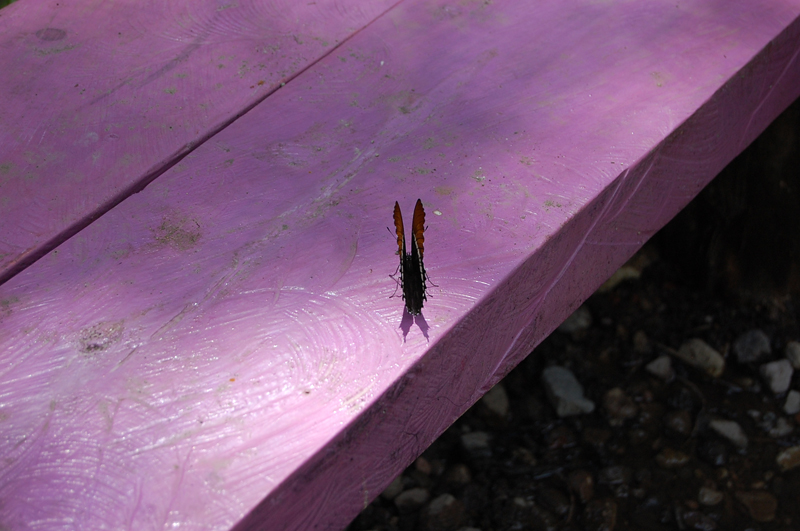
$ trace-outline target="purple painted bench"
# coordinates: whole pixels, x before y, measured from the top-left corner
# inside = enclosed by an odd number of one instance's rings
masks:
[[[90,2],[42,3],[23,0],[0,12],[0,276],[0,526],[4,529],[339,529],[460,414],[512,368],[800,94],[800,3],[785,2],[753,7],[747,1],[638,3],[348,1],[305,3]],[[408,220],[417,197],[427,207],[426,266],[435,284],[420,317],[406,316],[390,275],[398,266],[391,211],[397,199]]]

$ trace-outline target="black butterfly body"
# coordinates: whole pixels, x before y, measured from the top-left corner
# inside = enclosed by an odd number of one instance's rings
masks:
[[[400,281],[406,308],[411,315],[419,315],[424,303],[427,299],[426,294],[427,275],[423,264],[424,244],[424,232],[425,214],[421,200],[418,199],[415,206],[411,227],[411,253],[406,252],[403,222],[399,204],[395,202],[394,213],[394,221],[396,229],[397,241],[400,257]]]

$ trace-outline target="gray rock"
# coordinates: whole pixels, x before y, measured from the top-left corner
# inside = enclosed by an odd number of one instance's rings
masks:
[[[423,506],[428,500],[430,495],[428,490],[420,487],[407,490],[399,494],[394,500],[395,506],[402,512],[411,512]]]
[[[738,447],[743,449],[747,447],[748,443],[748,438],[739,424],[734,421],[717,419],[709,422],[709,427],[723,437],[727,439]]]
[[[793,371],[791,363],[786,359],[780,360],[764,364],[760,368],[761,375],[774,394],[779,394],[787,391],[791,382]]]
[[[464,505],[451,494],[446,493],[438,496],[431,501],[420,514],[421,528],[427,530],[448,531],[457,529],[466,523],[467,517]]]
[[[716,378],[722,375],[725,367],[725,361],[721,354],[711,347],[701,339],[694,338],[685,342],[680,348],[675,355],[684,362],[703,371],[709,375]]]
[[[674,375],[671,363],[671,358],[665,354],[657,358],[645,366],[645,369],[651,374],[665,381],[671,380]]]
[[[489,455],[491,451],[489,443],[491,438],[487,432],[477,431],[461,435],[461,443],[464,449],[472,456]]]
[[[789,360],[795,370],[800,370],[800,342],[795,341],[791,341],[786,345],[785,352],[785,357]]]
[[[381,495],[384,499],[391,500],[397,497],[401,493],[404,486],[403,478],[402,475],[396,477],[384,490]]]
[[[785,404],[784,405],[784,412],[790,415],[794,415],[800,412],[800,392],[791,389],[787,395]]]
[[[528,500],[522,497],[515,497],[512,502],[515,506],[526,508],[532,506],[534,502],[530,500]]]
[[[584,306],[581,306],[558,327],[559,332],[571,334],[584,331],[590,327],[592,323],[592,317],[588,308]]]
[[[509,409],[509,401],[508,396],[502,384],[498,383],[482,397],[481,401],[492,414],[502,419],[503,419],[507,416]]]
[[[449,493],[445,493],[437,497],[431,501],[428,508],[432,513],[436,514],[441,513],[445,509],[450,506],[457,501],[455,497]]]
[[[716,505],[721,502],[724,498],[724,494],[717,490],[707,487],[701,487],[699,491],[698,498],[698,502],[703,505],[708,506],[712,506]]]
[[[542,374],[542,378],[548,396],[557,413],[561,417],[590,413],[595,410],[595,404],[590,400],[584,397],[584,390],[571,371],[565,368],[557,366],[552,366],[545,369]]]
[[[793,427],[792,423],[785,418],[781,417],[776,420],[774,427],[767,431],[769,435],[774,438],[778,438],[783,437],[789,434],[793,431]]]
[[[739,363],[748,363],[755,362],[770,354],[771,350],[769,337],[762,331],[758,329],[754,329],[744,333],[734,342],[733,349]]]

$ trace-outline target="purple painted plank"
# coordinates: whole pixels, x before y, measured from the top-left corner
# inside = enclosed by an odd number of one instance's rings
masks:
[[[401,4],[136,194],[0,288],[0,392],[3,466],[0,470],[0,523],[11,529],[160,529],[177,526],[191,529],[307,529],[340,527],[440,432],[529,351],[778,114],[800,91],[798,4],[772,4],[753,14],[747,2],[589,5],[562,2],[448,5],[410,0]],[[427,208],[426,263],[436,284],[419,320],[409,324],[388,274],[396,269],[395,241],[386,231],[395,199],[408,213],[419,196]]]
[[[386,10],[394,0],[366,1],[361,0],[196,2],[186,0],[109,2],[86,0],[75,2],[20,2],[0,11],[0,95],[0,226],[0,284],[129,194],[136,191],[229,122]]]

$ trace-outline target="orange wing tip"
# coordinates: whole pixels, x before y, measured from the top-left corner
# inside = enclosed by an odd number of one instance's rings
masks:
[[[415,240],[421,256],[424,254],[424,235],[425,213],[421,199],[418,199],[416,203],[412,223],[412,233]]]
[[[404,243],[404,232],[402,216],[398,201],[395,202],[393,217],[396,230],[398,248],[402,258]]]

